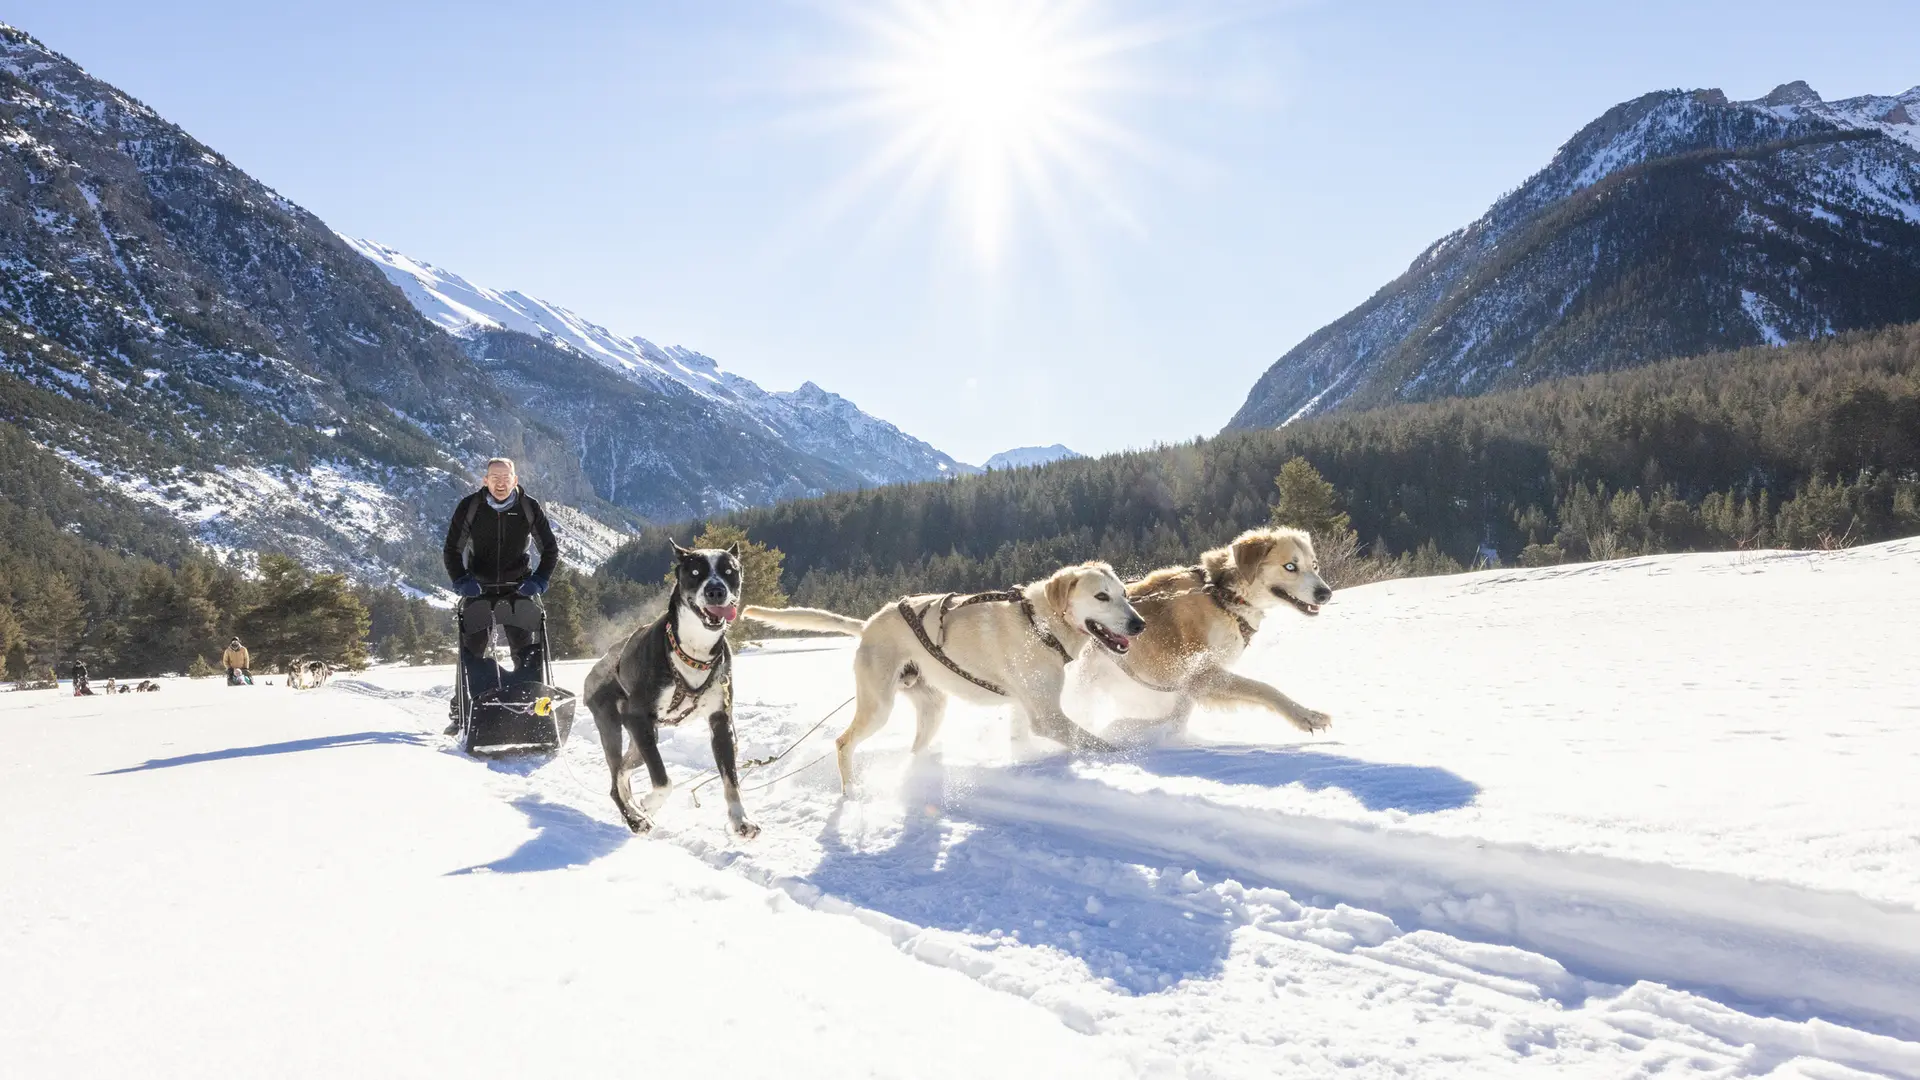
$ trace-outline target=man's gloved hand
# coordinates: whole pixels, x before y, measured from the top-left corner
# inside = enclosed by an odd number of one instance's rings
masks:
[[[452,585],[455,592],[463,597],[471,598],[480,596],[483,590],[481,585],[473,575],[468,574],[454,581]]]
[[[526,579],[519,583],[517,590],[518,595],[525,597],[534,597],[543,594],[548,588],[548,582],[542,578],[535,576]]]

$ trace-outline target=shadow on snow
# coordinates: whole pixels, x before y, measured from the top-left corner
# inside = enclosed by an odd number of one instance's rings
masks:
[[[932,754],[910,765],[901,790],[901,820],[868,821],[875,805],[842,800],[821,832],[822,860],[805,879],[829,894],[915,924],[1051,947],[1084,962],[1092,974],[1128,994],[1155,993],[1183,979],[1218,975],[1243,917],[1228,899],[1185,874],[1184,865],[1169,872],[1149,869],[1168,862],[1145,836],[1138,843],[1080,833],[1069,837],[1017,806],[1001,806],[1003,780],[1036,781],[1057,790],[1095,782],[1074,774],[1071,759],[1057,758],[1009,768],[950,769]],[[1478,795],[1479,786],[1445,769],[1371,762],[1312,750],[1232,745],[1146,749],[1126,758],[1154,775],[1204,777],[1221,783],[1344,789],[1369,808],[1423,813],[1466,806]]]
[[[430,746],[430,740],[419,732],[366,731],[189,754],[169,758],[151,759],[141,764],[93,774],[99,776],[117,775],[225,760],[274,755],[340,747],[375,745],[401,745]]]
[[[1331,788],[1347,791],[1368,810],[1430,813],[1469,806],[1481,792],[1479,785],[1449,770],[1432,766],[1372,762],[1304,747],[1278,747],[1243,744],[1216,744],[1203,746],[1153,748],[1128,757],[1129,762],[1156,776],[1199,778],[1230,784],[1275,788],[1296,783],[1313,792]]]
[[[1107,978],[1122,993],[1154,993],[1183,978],[1216,975],[1228,953],[1233,926],[1211,892],[1186,893],[1173,878],[1154,882],[1133,865],[1139,853],[1100,851],[1078,840],[1062,851],[1059,836],[1045,827],[1014,821],[979,822],[969,817],[971,770],[949,770],[932,755],[912,765],[901,792],[904,813],[896,828],[892,819],[873,827],[863,820],[874,810],[869,804],[843,799],[821,832],[822,859],[804,879],[820,889],[857,905],[919,925],[1055,948],[1084,962],[1094,976]],[[1133,887],[1112,888],[1114,873],[1130,878]],[[950,799],[960,816],[949,815]]]
[[[450,871],[447,876],[459,876],[485,871],[500,873],[540,872],[587,864],[612,853],[626,843],[632,835],[628,829],[602,821],[565,804],[550,802],[538,795],[526,795],[511,804],[524,813],[536,833],[512,852],[491,862]]]

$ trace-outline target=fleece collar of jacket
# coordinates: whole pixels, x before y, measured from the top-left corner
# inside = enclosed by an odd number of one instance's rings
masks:
[[[520,488],[516,487],[512,493],[503,501],[496,501],[488,490],[482,489],[488,505],[497,512],[503,511],[512,507],[518,500],[520,493]]]

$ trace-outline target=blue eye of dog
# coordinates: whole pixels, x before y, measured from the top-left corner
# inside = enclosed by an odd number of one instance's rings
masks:
[[[1297,564],[1293,562],[1289,562],[1285,564],[1284,569],[1289,572],[1297,572]]]

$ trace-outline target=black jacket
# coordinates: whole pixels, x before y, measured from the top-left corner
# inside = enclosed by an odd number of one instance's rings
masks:
[[[532,576],[546,582],[558,562],[558,549],[550,523],[539,503],[517,487],[514,501],[505,510],[495,511],[488,501],[488,493],[484,488],[468,496],[456,507],[443,548],[444,565],[451,582],[471,573],[483,587],[513,586]],[[539,548],[540,560],[537,573],[530,572],[529,539]]]

